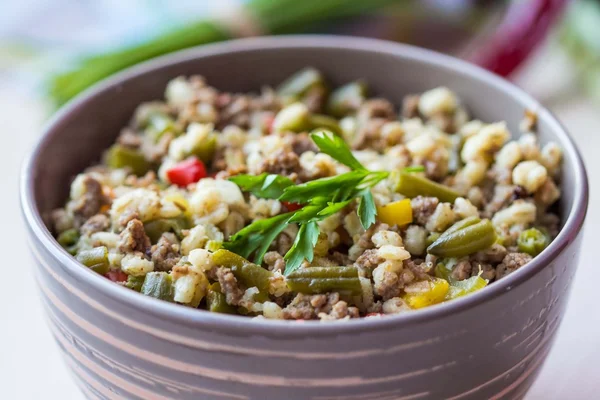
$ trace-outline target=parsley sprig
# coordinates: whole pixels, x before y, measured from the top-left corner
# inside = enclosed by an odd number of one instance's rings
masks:
[[[319,228],[317,222],[340,211],[358,198],[357,214],[363,227],[367,229],[376,221],[377,209],[370,188],[388,177],[389,173],[384,171],[369,171],[355,158],[343,139],[328,131],[321,131],[310,135],[319,150],[352,169],[348,172],[332,177],[323,178],[296,185],[289,178],[275,174],[247,175],[239,175],[229,178],[243,190],[251,193],[260,198],[267,198],[304,205],[299,210],[256,221],[241,230],[231,237],[224,247],[246,258],[252,257],[255,263],[260,264],[272,241],[290,224],[295,223],[299,225],[298,233],[292,246],[285,256],[286,263],[285,276],[299,268],[304,261],[312,262],[314,255],[314,249],[319,236]]]

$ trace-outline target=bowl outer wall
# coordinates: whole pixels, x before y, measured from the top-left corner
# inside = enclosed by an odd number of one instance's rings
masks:
[[[513,389],[512,395],[528,384],[548,349],[563,312],[580,242],[580,231],[587,206],[587,177],[576,148],[556,120],[534,100],[504,81],[476,67],[442,55],[392,43],[364,39],[310,36],[243,40],[186,51],[141,65],[110,79],[77,98],[51,121],[41,143],[27,162],[23,171],[22,202],[40,272],[38,276],[57,338],[67,334],[89,353],[91,348],[106,360],[96,357],[85,372],[104,387],[101,375],[116,368],[105,360],[118,361],[121,368],[152,371],[150,381],[175,374],[174,382],[209,388],[223,388],[255,398],[306,398],[316,393],[322,396],[337,393],[369,394],[399,390],[392,395],[447,396],[468,392],[464,396],[492,395],[530,371]],[[356,78],[365,78],[377,92],[399,103],[403,95],[444,84],[458,93],[475,115],[487,121],[506,119],[514,133],[525,108],[538,111],[540,141],[556,140],[565,150],[563,215],[567,215],[563,231],[547,250],[527,266],[481,292],[456,301],[398,317],[331,324],[258,321],[195,311],[146,298],[117,286],[77,265],[54,241],[42,223],[36,207],[46,211],[60,204],[66,195],[51,188],[67,186],[69,177],[99,157],[102,148],[108,147],[140,101],[159,98],[167,81],[176,75],[199,73],[219,89],[243,91],[255,89],[262,83],[276,83],[295,70],[309,64],[321,69],[337,84]],[[134,377],[134,388],[116,385],[128,394],[148,384]],[[140,352],[150,351],[159,358],[140,358]],[[69,341],[60,343],[64,349],[78,348]],[[195,364],[204,368],[181,374]],[[163,381],[165,393],[171,393]],[[175,361],[188,360],[176,366]],[[440,383],[432,387],[432,379]]]

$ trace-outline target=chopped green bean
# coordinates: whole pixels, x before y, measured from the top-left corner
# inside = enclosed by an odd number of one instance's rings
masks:
[[[288,287],[293,291],[308,294],[313,294],[324,293],[333,291],[344,292],[348,292],[354,294],[360,294],[362,291],[357,267],[311,267],[299,269],[293,272],[288,276],[287,281]]]
[[[230,268],[236,279],[242,283],[246,288],[257,287],[260,293],[254,299],[258,301],[266,301],[268,297],[270,283],[270,279],[274,273],[263,268],[228,250],[220,249],[213,253],[212,258],[213,262],[217,265],[221,265]]]
[[[207,309],[212,312],[230,314],[237,314],[236,307],[229,305],[226,301],[226,296],[222,293],[220,285],[217,281],[211,285],[208,290],[206,297]]]
[[[142,176],[151,169],[151,164],[140,151],[128,148],[118,144],[114,144],[108,151],[106,161],[109,167],[114,168],[130,168],[135,175]]]
[[[194,155],[205,163],[210,162],[213,158],[216,150],[217,142],[217,137],[215,133],[210,133],[206,139],[206,140],[202,142],[197,144],[192,150],[190,155]]]
[[[351,82],[338,88],[332,92],[329,98],[327,106],[327,112],[335,117],[340,118],[353,111],[358,109],[367,96],[367,86],[365,82],[361,81],[354,81],[356,82]]]
[[[160,113],[154,113],[149,117],[145,131],[145,134],[152,138],[156,142],[158,142],[162,136],[168,132],[172,133],[177,136],[180,132],[176,129],[173,119],[167,115]]]
[[[550,242],[550,240],[548,236],[538,229],[534,228],[530,228],[522,232],[519,236],[517,242],[519,251],[526,253],[534,257],[540,253],[547,247]]]
[[[441,234],[441,236],[448,235],[452,233],[478,223],[481,221],[479,217],[471,216],[473,217],[468,217],[459,221],[455,223],[447,229]]]
[[[135,291],[140,292],[144,282],[145,278],[145,276],[138,276],[128,275],[127,282],[126,280],[125,286]]]
[[[324,86],[324,79],[320,72],[313,68],[309,67],[301,70],[291,76],[282,83],[281,83],[277,89],[278,96],[286,99],[290,102],[298,100],[312,88],[319,85]]]
[[[183,239],[183,235],[182,231],[190,228],[190,221],[184,217],[177,217],[173,218],[169,218],[152,220],[144,223],[144,229],[147,235],[150,239],[152,243],[157,243],[164,232],[173,232],[179,239]]]
[[[426,245],[429,246],[437,240],[441,235],[440,233],[436,232],[432,232],[427,236],[426,241]]]
[[[463,257],[485,249],[493,245],[496,241],[497,236],[494,228],[491,222],[486,219],[472,225],[467,226],[447,234],[443,234],[432,244],[427,249],[428,253],[441,257]]]
[[[447,300],[451,300],[472,293],[485,287],[489,282],[479,276],[473,276],[462,281],[450,280],[450,287],[446,297]]]
[[[165,272],[151,272],[146,275],[142,286],[140,292],[145,295],[159,299],[172,302],[174,301],[174,289],[171,275]]]
[[[106,274],[108,272],[110,265],[108,258],[108,250],[106,246],[101,246],[88,250],[84,250],[79,252],[76,257],[78,261],[91,269],[96,272],[102,275]]]
[[[61,233],[57,238],[57,240],[61,246],[71,254],[74,255],[77,253],[77,245],[80,235],[77,229],[70,229]]]
[[[393,190],[410,198],[413,198],[419,196],[426,196],[437,197],[440,201],[453,203],[454,201],[459,195],[456,191],[444,185],[435,182],[415,174],[407,173],[403,171],[393,171],[390,177],[394,185]]]

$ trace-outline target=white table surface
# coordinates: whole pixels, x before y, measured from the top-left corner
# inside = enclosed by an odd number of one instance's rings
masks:
[[[34,283],[25,241],[25,231],[18,207],[17,185],[18,172],[23,155],[36,139],[45,116],[38,101],[23,93],[0,73],[0,118],[4,143],[0,147],[0,188],[4,192],[0,200],[3,210],[3,223],[0,232],[0,251],[2,255],[5,280],[1,285],[0,296],[0,399],[79,399],[83,397],[72,381],[47,328]],[[555,95],[562,85],[569,85],[568,80],[556,78],[564,75],[565,66],[555,54],[548,55],[545,49],[538,58],[525,69],[518,82],[551,107],[565,124],[580,145],[589,171],[591,184],[591,207],[588,215],[582,257],[568,309],[554,346],[539,378],[526,399],[588,399],[599,398],[600,385],[598,361],[600,357],[600,314],[598,310],[598,267],[592,242],[596,226],[600,226],[600,213],[596,207],[600,182],[600,136],[597,132],[600,120],[598,109],[576,93],[571,95]]]

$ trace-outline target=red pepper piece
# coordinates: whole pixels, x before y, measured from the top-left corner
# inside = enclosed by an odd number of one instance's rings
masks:
[[[105,274],[105,277],[110,280],[114,282],[122,282],[127,281],[128,277],[129,276],[120,270],[111,270]]]
[[[206,167],[200,160],[194,157],[191,157],[177,164],[165,172],[170,182],[181,187],[185,187],[192,183],[194,183],[207,176]]]
[[[302,208],[304,206],[301,204],[291,202],[283,201],[282,200],[282,204],[289,210],[287,211],[295,211]]]

